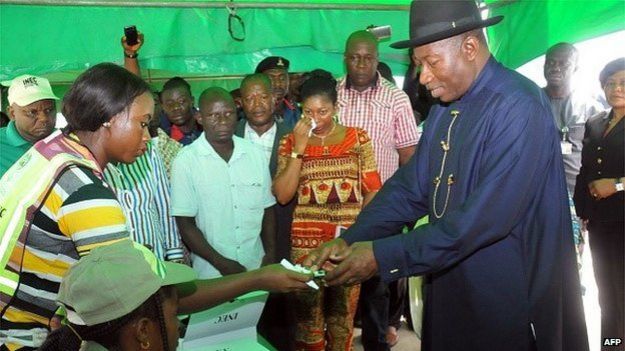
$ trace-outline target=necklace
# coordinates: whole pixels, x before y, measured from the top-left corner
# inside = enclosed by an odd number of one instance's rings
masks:
[[[325,146],[325,138],[331,135],[334,131],[336,127],[336,123],[333,122],[333,124],[331,130],[325,135],[321,136],[313,132],[312,133],[313,136],[320,139],[321,141],[321,146]]]
[[[608,123],[610,126],[615,124],[619,122],[623,117],[624,116],[617,117],[616,115],[614,116],[610,119]]]
[[[441,167],[438,175],[434,178],[433,182],[435,186],[433,198],[433,213],[436,218],[441,218],[445,212],[447,208],[450,194],[451,187],[454,183],[455,179],[452,173],[448,175],[447,180],[447,189],[446,193],[445,200],[442,211],[439,214],[437,207],[437,196],[441,182],[441,179],[443,175],[445,168],[448,153],[451,148],[451,131],[456,120],[460,113],[461,112],[457,110],[453,110],[449,113],[452,115],[452,120],[448,128],[446,140],[442,140],[440,143],[441,147],[443,150],[443,158],[441,163]]]

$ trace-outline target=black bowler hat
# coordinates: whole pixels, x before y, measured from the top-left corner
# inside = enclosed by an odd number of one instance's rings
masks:
[[[486,27],[500,22],[504,16],[498,16],[484,20],[481,17],[480,12],[474,0],[413,0],[411,4],[410,13],[410,39],[391,44],[391,48],[407,48],[416,47],[451,37],[474,29]]]
[[[290,63],[287,59],[277,56],[271,56],[262,60],[257,66],[254,73],[262,73],[268,70],[273,69],[283,69],[288,71]]]

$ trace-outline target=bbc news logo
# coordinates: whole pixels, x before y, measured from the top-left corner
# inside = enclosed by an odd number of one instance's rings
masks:
[[[622,344],[623,340],[620,338],[604,338],[603,341],[603,346],[618,346]]]

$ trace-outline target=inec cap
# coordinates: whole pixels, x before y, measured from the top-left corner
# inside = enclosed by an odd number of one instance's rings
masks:
[[[58,96],[55,96],[47,79],[31,75],[21,75],[9,81],[3,81],[1,85],[9,86],[8,93],[8,99],[9,105],[16,104],[22,107],[38,101],[48,99],[59,100]]]
[[[153,253],[146,248],[129,240],[123,240],[113,244],[96,248],[88,255],[82,258],[68,270],[61,283],[57,300],[67,309],[67,317],[71,323],[81,325],[94,325],[117,319],[128,314],[143,304],[146,300],[163,286],[172,285],[196,280],[196,274],[193,269],[185,265],[162,261],[156,258]]]

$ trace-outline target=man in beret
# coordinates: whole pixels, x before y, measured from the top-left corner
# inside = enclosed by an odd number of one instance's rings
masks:
[[[339,264],[325,278],[328,285],[357,283],[379,273],[385,282],[412,275],[424,275],[426,279],[422,350],[451,351],[505,350],[510,351],[587,351],[588,345],[565,183],[559,137],[553,121],[548,100],[540,88],[519,74],[504,67],[491,56],[482,28],[502,21],[501,16],[483,20],[475,0],[435,1],[416,0],[412,2],[410,16],[410,39],[391,45],[396,48],[414,47],[413,60],[420,69],[420,80],[438,101],[429,112],[428,122],[414,157],[393,175],[345,233],[311,253],[305,263],[315,269],[329,259]],[[415,220],[429,214],[430,223],[399,235],[404,224]]]
[[[0,128],[0,177],[36,142],[50,135],[54,129],[56,121],[56,105],[55,101],[60,99],[53,93],[48,79],[31,75],[22,75],[10,81],[5,81],[2,85],[9,85],[8,98],[9,106],[8,110],[11,120],[7,127]]]
[[[279,117],[288,127],[293,128],[295,124],[299,119],[301,115],[301,111],[297,104],[287,99],[289,91],[289,76],[288,72],[290,64],[290,61],[282,57],[276,56],[272,56],[264,59],[257,65],[255,73],[264,73],[271,79],[272,89],[275,101],[275,115]]]

